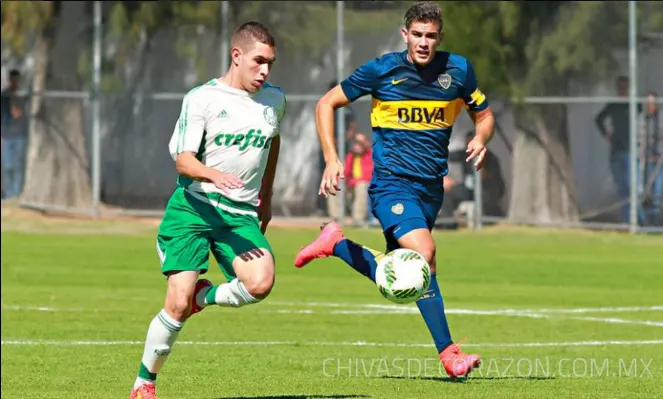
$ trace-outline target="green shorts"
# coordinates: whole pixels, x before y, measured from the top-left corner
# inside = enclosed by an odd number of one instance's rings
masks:
[[[219,194],[210,193],[190,192],[178,187],[169,199],[157,236],[157,250],[161,263],[162,273],[167,274],[176,271],[198,271],[202,274],[207,272],[209,264],[209,252],[211,251],[227,280],[231,282],[236,276],[231,263],[238,256],[244,256],[259,248],[267,249],[273,255],[271,247],[261,231],[255,206],[235,202]]]

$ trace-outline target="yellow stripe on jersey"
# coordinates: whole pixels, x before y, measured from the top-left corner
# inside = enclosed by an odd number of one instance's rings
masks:
[[[472,105],[480,106],[484,101],[485,101],[486,97],[479,89],[476,89],[470,96],[472,100]]]
[[[371,121],[373,127],[382,128],[417,131],[418,130],[431,130],[448,128],[452,127],[457,117],[464,106],[462,99],[458,99],[451,101],[423,100],[387,101],[381,101],[374,98],[372,102]]]

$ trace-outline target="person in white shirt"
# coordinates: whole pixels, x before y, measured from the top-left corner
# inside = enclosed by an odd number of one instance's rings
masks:
[[[186,320],[209,305],[236,307],[258,303],[268,295],[273,287],[275,263],[273,252],[264,234],[271,217],[271,196],[280,145],[279,125],[285,114],[286,104],[285,93],[279,88],[266,82],[275,59],[275,40],[266,27],[256,22],[248,22],[239,27],[232,36],[231,65],[226,75],[193,89],[184,97],[181,111],[168,147],[178,172],[177,187],[168,202],[158,233],[156,247],[161,263],[161,271],[167,278],[167,290],[164,308],[156,315],[149,326],[140,367],[130,399],[156,399],[156,378]],[[210,250],[229,282],[215,286],[208,280],[198,278],[208,270]]]

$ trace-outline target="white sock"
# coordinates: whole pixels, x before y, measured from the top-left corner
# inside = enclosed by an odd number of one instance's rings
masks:
[[[184,323],[174,320],[163,308],[151,322],[148,329],[141,366],[141,370],[134,384],[134,389],[145,383],[154,383],[157,374],[160,370],[169,354],[175,342]],[[150,374],[155,375],[152,379]]]
[[[235,279],[230,282],[213,287],[208,290],[201,291],[196,298],[198,304],[202,306],[206,306],[214,304],[225,307],[240,307],[249,304],[257,303],[261,300],[254,297],[249,294],[244,285],[239,279]],[[212,296],[213,301],[210,300]]]

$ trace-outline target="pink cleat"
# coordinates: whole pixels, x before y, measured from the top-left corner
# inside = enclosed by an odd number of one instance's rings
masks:
[[[157,399],[155,385],[151,383],[146,383],[135,389],[131,393],[130,399]]]
[[[337,243],[345,238],[340,225],[336,222],[330,222],[321,226],[321,231],[317,238],[311,243],[301,248],[296,256],[294,264],[296,268],[300,268],[317,258],[324,258],[333,255],[334,248]]]
[[[465,377],[474,369],[480,367],[481,361],[479,356],[475,354],[467,354],[463,353],[457,344],[451,344],[438,355],[443,365],[448,376],[452,378]]]
[[[199,279],[196,284],[192,298],[192,302],[189,317],[203,310],[204,307],[199,306],[196,300],[197,295],[200,291],[209,287],[213,287],[213,283],[206,279]]]

